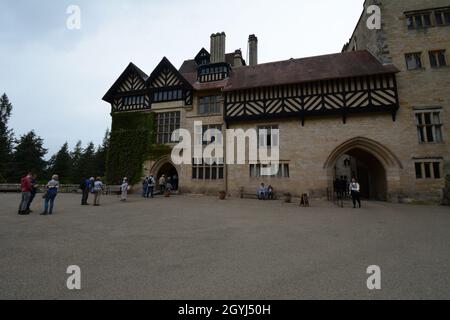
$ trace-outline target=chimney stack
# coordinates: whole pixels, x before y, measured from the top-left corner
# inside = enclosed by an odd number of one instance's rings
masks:
[[[249,43],[248,41],[249,49],[249,65],[252,66],[257,65],[258,63],[258,39],[254,34],[249,36]]]
[[[236,67],[244,66],[243,65],[242,60],[242,51],[239,49],[235,51],[234,56],[233,66]]]
[[[211,35],[211,63],[214,63],[225,62],[226,39],[226,35],[223,31],[222,33],[218,33],[214,34]]]

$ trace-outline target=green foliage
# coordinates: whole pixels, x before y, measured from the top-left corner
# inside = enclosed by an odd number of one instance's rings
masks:
[[[105,134],[102,145],[100,145],[97,149],[95,157],[96,169],[98,177],[99,176],[104,177],[106,173],[106,165],[108,149],[109,149],[110,133],[109,129],[108,129]]]
[[[47,152],[47,150],[43,148],[43,140],[36,135],[34,131],[32,131],[27,134],[22,136],[17,142],[17,143],[13,157],[14,170],[11,176],[11,181],[20,181],[21,177],[26,175],[28,172],[32,172],[38,175],[38,177],[42,177],[44,175],[46,164],[44,157]]]
[[[48,175],[49,177],[54,174],[58,174],[60,179],[60,183],[71,183],[72,178],[71,173],[73,164],[72,162],[72,158],[69,152],[69,147],[67,141],[61,148],[56,155],[53,156],[50,161]]]
[[[106,179],[109,184],[117,184],[121,182],[123,177],[127,177],[132,184],[139,182],[143,174],[143,162],[149,159],[155,160],[169,153],[171,149],[167,146],[160,145],[156,144],[156,127],[154,114],[140,113],[126,113],[124,114],[117,114],[113,115],[113,119],[110,143],[108,150],[106,170]]]
[[[12,131],[8,127],[8,122],[10,118],[12,110],[12,105],[9,100],[6,94],[3,94],[0,98],[0,180],[4,181],[12,174],[11,169],[13,136]]]

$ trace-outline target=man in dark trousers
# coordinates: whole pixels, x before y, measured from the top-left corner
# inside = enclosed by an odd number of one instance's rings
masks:
[[[87,201],[88,201],[89,194],[91,189],[92,189],[93,185],[95,179],[92,176],[92,178],[81,181],[83,182],[80,184],[80,188],[82,191],[82,200],[81,205],[89,205]]]
[[[21,179],[21,189],[22,195],[18,213],[20,215],[28,215],[29,211],[27,210],[27,206],[29,201],[31,197],[32,184],[31,180],[33,175],[29,172],[26,176]]]
[[[357,204],[359,205],[359,208],[361,208],[360,189],[361,190],[360,184],[357,182],[356,178],[353,178],[349,188],[351,193],[353,204],[353,208],[356,208]]]
[[[31,205],[36,195],[38,188],[37,182],[36,178],[37,178],[36,174],[32,174],[31,181],[31,193],[30,198],[28,202],[27,209],[27,211],[31,213],[32,211],[30,208]]]

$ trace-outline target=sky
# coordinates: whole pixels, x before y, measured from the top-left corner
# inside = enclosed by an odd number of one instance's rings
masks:
[[[227,53],[240,48],[247,53],[247,42],[249,34],[256,34],[259,40],[259,59],[260,63],[339,52],[350,37],[363,9],[363,0],[244,0],[78,0],[0,0],[0,94],[6,92],[14,107],[10,125],[18,136],[33,130],[44,139],[45,147],[49,150],[48,157],[55,153],[67,141],[72,149],[79,139],[85,147],[91,141],[97,145],[101,143],[106,129],[111,126],[110,106],[101,99],[131,61],[149,75],[165,55],[178,68],[185,59],[192,59],[203,46],[209,51],[210,34],[225,31],[227,36]],[[80,29],[68,29],[67,24],[73,12],[67,13],[68,6],[76,5],[80,10]]]

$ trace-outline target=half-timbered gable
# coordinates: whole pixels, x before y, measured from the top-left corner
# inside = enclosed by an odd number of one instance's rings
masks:
[[[149,94],[152,102],[154,103],[184,100],[186,105],[192,105],[192,86],[169,61],[165,56],[160,63],[151,74],[147,81],[147,85],[149,89]]]
[[[103,99],[111,103],[112,108],[112,112],[119,112],[143,110],[149,109],[151,107],[150,98],[147,92],[146,81],[148,77],[145,73],[132,63],[131,62],[125,70],[104,97]]]

